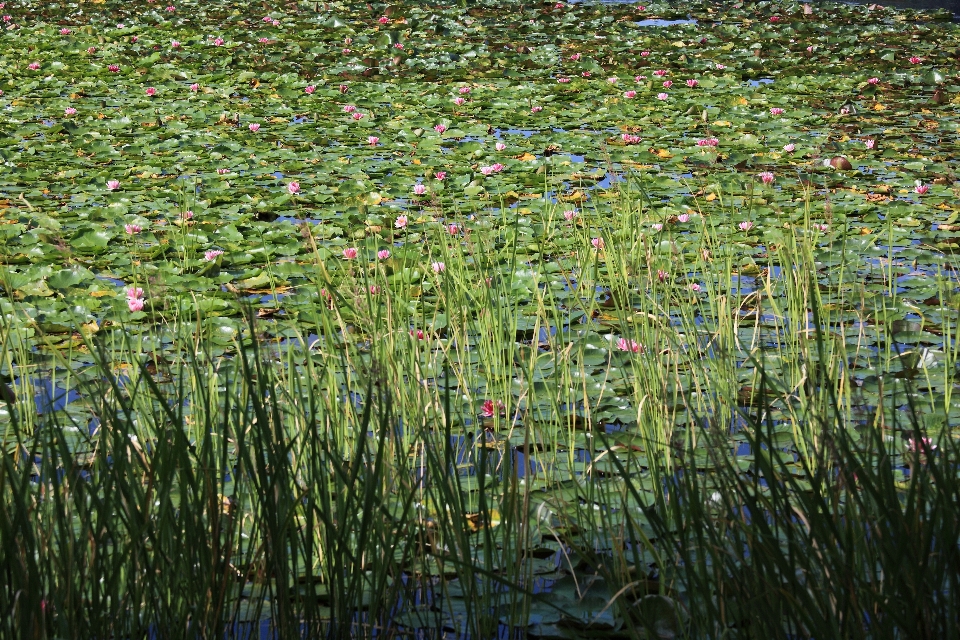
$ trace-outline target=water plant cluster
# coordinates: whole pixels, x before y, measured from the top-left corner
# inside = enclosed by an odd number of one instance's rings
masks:
[[[957,637],[957,419],[958,231],[959,31],[948,15],[852,5],[775,3],[614,4],[483,2],[460,4],[145,2],[0,3],[0,239],[0,552],[2,625],[30,637],[292,637],[420,634],[425,637]]]

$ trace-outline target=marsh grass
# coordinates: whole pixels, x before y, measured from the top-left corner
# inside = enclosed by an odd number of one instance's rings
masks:
[[[626,181],[614,214],[566,224],[557,208],[539,220],[548,247],[550,234],[575,234],[581,241],[576,253],[525,264],[515,248],[526,240],[518,222],[453,238],[438,224],[428,239],[431,260],[446,264],[441,274],[413,264],[325,266],[314,243],[310,309],[279,338],[261,338],[268,322],[249,312],[229,351],[214,354],[192,318],[175,317],[157,330],[183,349],[179,358],[162,354],[141,334],[121,330],[78,337],[86,366],[52,352],[54,384],[80,394],[71,407],[37,412],[30,384],[40,365],[14,322],[0,326],[0,347],[17,397],[6,397],[0,482],[0,622],[4,636],[29,638],[326,637],[585,635],[636,637],[850,638],[957,637],[958,516],[957,443],[950,426],[957,320],[945,313],[940,350],[904,354],[886,332],[899,312],[895,286],[879,304],[866,304],[841,263],[825,305],[809,202],[783,243],[766,251],[767,265],[744,265],[724,247],[708,215],[697,216],[699,247],[691,252],[668,220],[661,235],[637,233],[657,220],[643,204],[643,181]],[[878,371],[879,394],[865,398],[855,367]],[[482,277],[495,259],[510,263],[495,279]],[[837,339],[844,326],[857,326],[861,340]],[[415,317],[408,313],[412,296],[429,296]],[[619,338],[643,345],[635,352],[616,348]],[[751,291],[742,286],[747,268],[756,276]],[[939,279],[943,300],[957,283]]]

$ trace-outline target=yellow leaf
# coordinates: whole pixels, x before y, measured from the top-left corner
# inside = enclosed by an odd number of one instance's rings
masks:
[[[873,106],[873,110],[877,111],[881,111],[885,109],[884,105],[880,103],[878,103]]]
[[[657,151],[657,156],[662,159],[668,159],[674,156],[664,149],[661,149]]]
[[[536,161],[536,156],[528,152],[525,152],[521,155],[516,157],[519,161],[524,162]]]
[[[717,197],[718,196],[714,193],[710,193],[706,195],[705,200],[709,202],[710,202],[714,201]]]
[[[582,192],[577,190],[572,193],[568,195],[564,195],[560,196],[559,200],[566,202],[581,202],[585,200],[587,196]]]
[[[745,98],[741,96],[739,96],[735,101],[734,99],[734,104],[737,105],[743,106],[749,104],[749,101]]]
[[[421,165],[421,161],[419,158],[415,158],[413,159],[412,160],[412,164],[417,165]]]
[[[713,123],[713,126],[722,127],[727,127],[731,126],[731,122],[723,120],[718,120]]]

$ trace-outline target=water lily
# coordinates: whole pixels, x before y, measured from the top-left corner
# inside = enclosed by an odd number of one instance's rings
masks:
[[[171,48],[176,49],[180,48],[181,47],[181,43],[177,40],[172,40],[171,43]]]
[[[149,87],[145,90],[145,94],[149,97],[156,95],[157,91],[155,87]]]
[[[483,175],[487,176],[491,175],[493,172],[493,168],[490,166],[482,166],[478,168]]]
[[[795,144],[791,143],[783,146],[783,151],[788,153],[792,153],[795,149]]]
[[[688,285],[688,289],[692,292],[697,292],[701,291],[701,287],[702,286],[697,283],[692,283]]]
[[[769,111],[771,115],[781,115],[785,113],[785,109],[778,107],[773,107],[769,109]]]
[[[649,51],[645,50],[640,53],[641,57],[647,57],[652,53]]]
[[[441,181],[442,182],[447,177],[447,173],[444,171],[440,171],[435,173],[434,177],[437,181]]]
[[[595,249],[600,250],[604,249],[605,245],[603,238],[599,237],[595,237],[591,239],[591,244]]]
[[[499,142],[495,143],[495,149],[499,152],[501,152],[506,149],[506,144],[502,142]]]
[[[501,172],[506,168],[504,164],[497,162],[499,163],[495,163],[489,168],[491,168],[493,172],[497,173]]]
[[[214,40],[213,44],[216,46],[221,46],[224,44],[224,40],[222,38],[218,37]]]
[[[378,22],[381,24],[386,24],[389,22],[389,18],[387,16],[383,15],[378,18]]]
[[[865,147],[868,149],[874,149],[875,145],[875,140],[873,139],[868,139],[864,140]]]
[[[369,136],[367,140],[369,145],[372,146],[376,146],[379,142],[379,137],[375,136]]]
[[[877,85],[880,81],[881,80],[877,77],[872,77],[867,80],[868,84],[873,85]]]
[[[656,98],[659,100],[667,100],[669,96],[667,95],[669,94],[665,93],[662,92],[657,94]]]
[[[445,271],[445,262],[435,261],[431,263],[431,268],[435,274],[439,274]]]
[[[680,223],[684,223],[688,222],[690,218],[689,214],[684,213],[677,216],[677,221]]]
[[[145,301],[141,298],[127,298],[127,302],[128,308],[131,312],[137,312],[142,311],[145,305]]]
[[[252,132],[257,132],[260,128],[261,125],[258,123],[252,123],[248,125],[249,130]]]
[[[698,86],[699,82],[695,79],[687,79],[686,82],[687,86],[691,88]]]
[[[450,235],[457,235],[460,231],[460,226],[454,223],[452,223],[447,225],[447,230]]]
[[[672,87],[673,83],[673,82],[669,80],[662,82],[662,86],[665,88],[669,88]]]
[[[717,147],[720,141],[716,138],[709,138],[707,139],[700,139],[696,142],[698,146],[707,147]]]
[[[427,191],[427,187],[423,184],[416,184],[413,189],[413,193],[418,196],[424,195]]]
[[[120,188],[121,183],[117,180],[109,180],[106,184],[108,190],[114,191]]]
[[[914,189],[914,190],[917,194],[922,195],[928,192],[929,188],[929,186],[924,184],[917,184]]]
[[[65,116],[70,116],[74,115],[78,112],[75,108],[71,107],[67,107],[64,111]]]
[[[348,260],[352,260],[356,258],[358,254],[358,250],[354,247],[348,247],[343,249],[342,254],[344,258]]]
[[[381,249],[383,250],[379,250],[377,254],[377,258],[382,261],[387,259],[390,257],[391,253],[390,251],[386,249]]]
[[[142,226],[137,224],[125,224],[124,227],[125,233],[129,235],[136,235],[142,231]]]
[[[64,28],[60,29],[60,34],[63,35],[68,35],[71,33],[71,29],[67,28]]]
[[[774,173],[770,172],[761,172],[759,175],[760,180],[765,184],[771,184],[775,181],[775,177]]]
[[[298,181],[293,181],[287,184],[287,189],[290,194],[294,195],[300,192],[300,185]]]
[[[313,94],[314,93],[316,89],[315,85],[308,85],[305,89],[305,93],[309,94]]]
[[[911,56],[908,61],[912,63],[913,64],[917,64],[922,63],[923,59],[917,56]]]
[[[453,103],[458,106],[462,106],[466,101],[466,99],[458,96],[458,97],[454,98]]]
[[[654,77],[655,76],[660,77],[666,76],[668,72],[666,70],[662,69],[658,69],[653,72]]]
[[[744,221],[740,223],[739,222],[738,227],[740,230],[745,232],[750,230],[754,227],[754,223],[750,221]]]
[[[616,345],[619,350],[622,351],[634,353],[639,353],[644,350],[643,346],[634,340],[621,337],[617,341]]]
[[[464,87],[459,87],[458,92],[461,94],[468,94],[472,91],[470,87],[462,86]]]
[[[352,113],[352,118],[356,121],[358,121],[365,117],[365,114],[360,112],[356,112]]]
[[[405,229],[408,223],[408,219],[406,215],[399,215],[395,221],[394,225],[396,229]]]
[[[443,134],[447,129],[446,125],[439,123],[441,124],[437,124],[433,127],[435,131],[439,134]]]
[[[568,221],[572,221],[577,217],[578,213],[576,210],[565,210],[563,213],[563,217]]]
[[[197,92],[200,88],[198,83],[194,83],[190,85],[189,90],[192,92]]]
[[[537,113],[541,111],[542,111],[543,107],[541,106],[534,106],[530,108],[531,113]]]
[[[224,251],[220,250],[207,250],[204,255],[204,260],[210,262],[215,260],[224,254]]]

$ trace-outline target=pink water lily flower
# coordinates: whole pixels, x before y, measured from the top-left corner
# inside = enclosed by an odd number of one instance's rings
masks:
[[[248,127],[251,132],[255,132],[259,131],[261,125],[258,123],[252,123],[248,125]]]
[[[542,111],[543,107],[541,106],[534,106],[530,108],[531,113],[537,113],[541,111]]]
[[[383,15],[377,19],[380,24],[386,24],[389,22],[389,18],[387,16]]]
[[[447,173],[444,171],[440,171],[435,173],[434,177],[437,181],[441,181],[442,182],[447,177]]]
[[[38,70],[40,67],[40,63],[36,62],[33,62],[28,65],[28,69],[34,70]]]
[[[136,235],[142,231],[142,226],[137,224],[125,224],[124,227],[125,233],[129,235]]]
[[[348,247],[343,249],[342,254],[345,259],[350,260],[355,259],[358,254],[358,250],[353,247]]]
[[[309,95],[314,93],[316,89],[315,85],[308,85],[305,89],[304,91]]]
[[[566,221],[571,221],[577,217],[578,213],[576,210],[567,210],[562,213]]]
[[[649,51],[643,51],[640,53],[641,57],[647,57],[652,53]]]
[[[880,81],[880,79],[876,77],[872,77],[867,80],[868,84],[873,85],[877,85]]]
[[[385,260],[389,258],[391,254],[390,250],[384,249],[379,251],[378,250],[377,256],[380,261]]]
[[[453,101],[454,105],[461,106],[466,103],[466,99],[458,96]]]
[[[795,149],[795,144],[791,143],[790,143],[783,147],[783,151],[788,153],[792,153]]]
[[[445,271],[445,262],[435,261],[431,263],[432,270],[437,274],[441,273]]]
[[[427,187],[422,184],[416,184],[413,188],[413,193],[418,196],[423,195],[427,192]]]
[[[630,90],[623,93],[624,97],[628,99],[632,99],[636,97],[637,93],[637,92],[633,90]]]
[[[749,221],[742,221],[744,222],[739,223],[738,228],[742,231],[747,231],[751,230],[754,226],[753,222]]]
[[[145,301],[141,298],[127,298],[127,302],[128,308],[131,312],[138,312],[142,311],[145,305]]]
[[[642,345],[631,339],[627,339],[620,337],[617,342],[617,348],[621,351],[636,353],[644,352],[644,348]]]
[[[785,113],[785,109],[778,107],[773,107],[769,109],[769,111],[771,115],[781,115]]]
[[[72,107],[67,107],[64,112],[66,116],[71,116],[76,114],[77,110],[76,109]]]
[[[63,35],[68,35],[71,33],[71,29],[67,28],[63,28],[60,30],[60,34]]]
[[[502,142],[499,142],[495,143],[495,149],[499,152],[501,152],[506,149],[506,144]]]
[[[641,141],[641,137],[638,135],[625,133],[621,135],[621,139],[624,143],[628,145],[635,144],[639,143]]]
[[[491,168],[493,172],[497,173],[501,172],[506,168],[504,164],[499,163],[495,163],[489,168]]]
[[[929,188],[929,186],[924,184],[917,184],[914,190],[917,194],[922,195],[928,192]]]
[[[265,37],[261,37],[258,39],[258,43],[263,44],[267,44],[269,43],[269,39]]]
[[[174,50],[181,47],[181,43],[180,42],[176,40],[172,40],[171,42],[171,46]]]
[[[106,184],[107,188],[112,191],[116,190],[120,188],[120,181],[116,180],[109,180]]]
[[[145,90],[145,94],[149,97],[156,95],[157,91],[155,87],[149,87]]]
[[[917,56],[911,56],[908,61],[912,63],[913,64],[917,64],[922,63],[923,59]]]
[[[407,227],[408,223],[408,219],[406,215],[401,215],[397,217],[394,225],[396,229],[403,229]]]
[[[697,146],[712,147],[717,147],[719,143],[719,140],[715,138],[709,138],[707,139],[701,139],[697,141]]]
[[[224,255],[224,251],[220,250],[207,250],[204,255],[204,260],[210,262],[216,260],[220,256]]]
[[[689,214],[684,213],[677,216],[677,221],[680,223],[684,223],[688,222],[690,218]]]
[[[465,87],[459,87],[457,91],[461,94],[468,94],[472,91],[470,87],[463,86]]]
[[[355,112],[352,114],[352,118],[356,121],[358,121],[365,117],[366,114],[359,112]]]
[[[668,88],[672,87],[673,83],[672,81],[667,80],[662,83],[662,85],[664,88]]]
[[[775,178],[774,173],[770,172],[761,172],[759,175],[760,180],[765,184],[770,184],[774,182]]]
[[[687,86],[691,88],[698,86],[698,80],[694,79],[687,79],[686,82]]]
[[[653,72],[653,76],[654,75],[658,77],[662,77],[667,75],[667,71],[663,69],[658,69]]]
[[[131,287],[126,290],[126,297],[133,299],[142,299],[144,296],[144,289],[137,287]]]
[[[200,89],[199,85],[200,84],[194,83],[190,85],[189,90],[192,92],[196,92]]]
[[[570,60],[573,61],[577,61],[581,59],[581,54],[579,53],[575,53],[570,56]]]
[[[557,82],[563,84],[571,82],[569,77],[559,77],[561,78],[557,78]]]
[[[591,239],[591,245],[599,251],[604,249],[605,245],[603,238],[599,237],[595,237]]]
[[[719,70],[723,70],[727,67],[723,64],[717,63],[715,63],[715,69]]]
[[[660,100],[664,100],[664,101],[668,99],[668,94],[662,92],[657,94],[656,98]]]
[[[487,176],[491,175],[493,172],[493,168],[490,166],[482,166],[478,168],[483,175]]]
[[[352,105],[344,105],[341,110],[345,113],[351,113],[355,111],[356,107]]]
[[[292,195],[299,193],[300,189],[300,185],[298,181],[293,181],[287,184],[287,188],[288,192]]]
[[[875,145],[875,140],[873,139],[866,139],[864,142],[866,148],[869,149],[874,149]]]
[[[446,125],[442,124],[438,124],[433,127],[435,131],[439,134],[443,134],[447,129]]]
[[[368,139],[368,144],[371,146],[376,146],[379,142],[379,138],[376,136],[369,136]]]
[[[225,42],[222,38],[218,37],[213,42],[215,46],[222,46]]]

